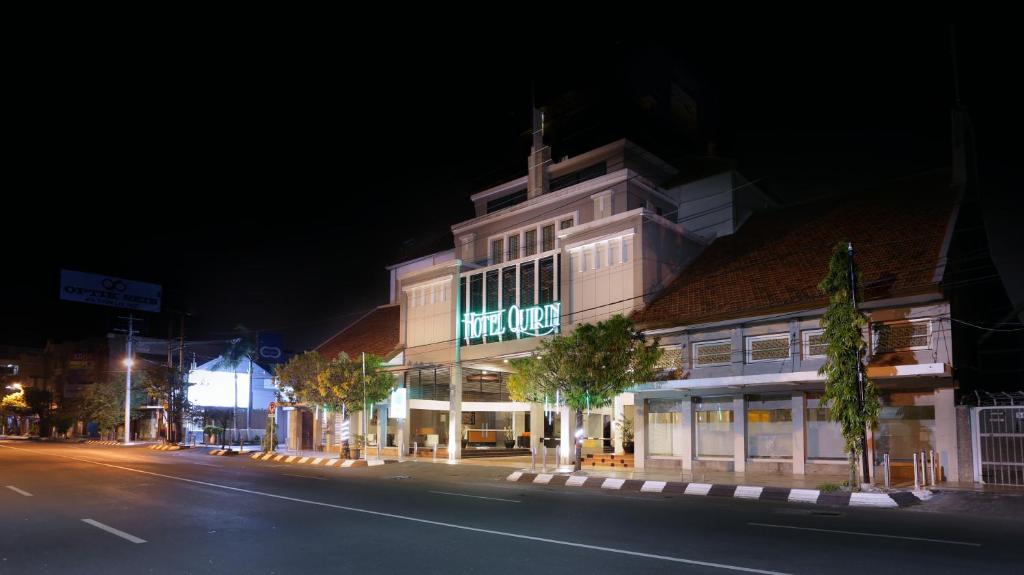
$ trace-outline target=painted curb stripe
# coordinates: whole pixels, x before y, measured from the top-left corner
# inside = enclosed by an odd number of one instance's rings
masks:
[[[608,478],[601,484],[601,489],[608,489],[617,490],[621,489],[625,481],[624,479]]]
[[[820,494],[820,490],[796,489],[791,489],[787,501],[792,502],[816,503]]]
[[[759,499],[763,489],[762,487],[748,486],[741,486],[736,487],[733,497],[737,498],[752,499]]]
[[[307,457],[303,457],[296,462],[302,464],[307,462],[311,458]]]
[[[666,486],[666,482],[662,481],[644,481],[640,491],[642,492],[657,493],[661,493]]]
[[[583,486],[588,478],[584,476],[569,476],[566,482],[565,486],[575,487]]]
[[[851,493],[851,497],[849,501],[849,506],[885,507],[898,507],[898,503],[888,495],[879,493],[864,493],[858,492],[856,493]]]
[[[517,481],[522,474],[524,474],[520,471],[517,471],[512,473],[507,477],[507,481]]]
[[[546,484],[550,483],[551,479],[553,478],[553,474],[539,474],[534,478],[533,483],[540,484]]]
[[[689,483],[686,488],[684,492],[687,495],[699,495],[704,496],[708,494],[712,488],[712,484],[696,483]]]
[[[318,465],[325,459],[323,458],[317,458],[310,462],[313,465]]]

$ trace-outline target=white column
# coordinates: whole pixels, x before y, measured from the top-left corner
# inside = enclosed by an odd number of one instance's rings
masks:
[[[646,428],[645,397],[639,393],[634,393],[634,416],[633,420],[634,438],[634,464],[636,469],[642,469],[645,467],[647,456],[646,436],[647,432]]]
[[[450,391],[449,426],[447,451],[449,461],[461,460],[462,420],[462,371],[460,363],[456,363],[450,370]],[[455,345],[461,344],[457,341]]]
[[[806,450],[806,427],[805,423],[806,403],[805,394],[802,392],[794,392],[791,397],[792,423],[792,467],[794,475],[805,475]]]
[[[954,390],[950,388],[943,388],[935,391],[935,433],[937,457],[941,465],[944,476],[956,481],[959,476],[959,464],[957,444],[956,412],[954,398]],[[969,441],[970,437],[964,437],[962,441]],[[937,472],[936,481],[940,480]]]
[[[682,451],[682,459],[681,464],[683,470],[692,470],[693,452],[694,411],[694,405],[690,397],[683,398],[682,413],[682,424],[681,429]]]
[[[539,459],[541,452],[541,440],[544,431],[545,415],[543,408],[543,404],[539,403],[530,403],[530,448],[533,449]]]
[[[746,448],[746,434],[747,436],[746,423],[745,400],[742,396],[733,399],[734,437],[734,471],[739,472],[745,472]]]
[[[569,465],[573,463],[575,432],[575,413],[567,406],[562,406],[560,413],[561,418],[560,425],[560,432],[561,436],[559,449],[560,457],[560,463],[563,465]]]
[[[614,454],[624,454],[622,433],[619,424],[624,418],[623,396],[620,394],[613,399],[612,430],[612,437]]]

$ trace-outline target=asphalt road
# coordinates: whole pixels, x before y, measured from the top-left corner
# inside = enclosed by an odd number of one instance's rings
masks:
[[[1023,572],[1024,520],[887,509],[844,508],[674,495],[629,493],[508,483],[508,469],[418,462],[344,469],[255,462],[250,459],[208,456],[205,451],[156,452],[141,448],[0,441],[0,573],[263,573],[445,573],[795,573],[926,573]]]

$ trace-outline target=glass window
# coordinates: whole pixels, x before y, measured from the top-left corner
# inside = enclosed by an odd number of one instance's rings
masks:
[[[608,243],[608,265],[611,266],[615,265],[617,262],[617,256],[619,249],[619,241],[613,240]]]
[[[695,366],[700,367],[727,365],[731,364],[731,340],[717,340],[713,341],[693,343],[693,362]]]
[[[524,234],[524,256],[530,256],[536,254],[537,244],[537,233],[536,229],[526,230]]]
[[[492,264],[497,264],[503,262],[504,243],[503,239],[499,238],[492,241],[491,254]]]
[[[521,254],[519,248],[520,238],[518,234],[516,235],[510,236],[506,239],[508,239],[508,255],[507,260],[513,260],[519,258]]]
[[[564,230],[572,227],[574,222],[573,223],[573,219],[569,218],[571,219],[566,219],[561,221],[560,224],[560,229]]]
[[[926,349],[929,344],[929,338],[930,320],[921,321],[873,324],[874,335],[875,353],[884,353],[903,350]]]
[[[734,453],[733,418],[733,398],[694,398],[695,410],[696,453],[698,457],[704,456],[717,457],[732,457]]]
[[[747,434],[748,456],[752,458],[792,458],[792,437],[793,433],[791,399],[789,395],[763,395],[759,396],[747,396]]]
[[[747,363],[752,363],[768,361],[779,361],[788,359],[790,345],[789,334],[775,334],[771,335],[746,337]]]
[[[819,396],[808,395],[806,413],[806,459],[829,459],[846,460],[845,442],[842,436],[840,424],[828,422],[829,408],[822,401]]]
[[[631,241],[632,240],[624,238],[622,241],[622,263],[626,263],[630,261]]]
[[[556,297],[554,285],[554,261],[553,257],[542,258],[538,263],[539,299],[538,304],[542,305],[548,303],[555,301]]]
[[[676,440],[676,430],[681,427],[682,419],[682,402],[678,400],[653,399],[646,400],[647,420],[647,431],[648,451],[649,455],[682,456],[682,444]]]
[[[493,311],[499,309],[498,271],[497,269],[486,272],[486,311]]]
[[[535,301],[534,293],[535,277],[534,262],[531,262],[520,265],[520,307],[526,307],[534,305]]]
[[[502,286],[501,305],[505,310],[516,303],[516,268],[512,266],[502,268]]]
[[[804,358],[813,358],[824,357],[826,354],[827,346],[823,336],[823,330],[809,330],[802,332],[803,342],[803,353]]]
[[[542,251],[546,252],[554,249],[555,241],[555,229],[554,224],[543,226],[542,231]]]
[[[927,452],[934,449],[935,411],[933,405],[918,405],[922,396],[928,397],[932,394],[923,394],[891,392],[880,394],[881,409],[873,436],[875,445],[875,464],[881,464],[882,454],[889,453],[891,461],[911,461],[914,453]]]
[[[470,277],[470,292],[469,296],[470,304],[470,310],[477,313],[481,313],[483,306],[483,274],[476,274]],[[477,343],[481,343],[484,338],[475,338],[470,340],[470,344]]]

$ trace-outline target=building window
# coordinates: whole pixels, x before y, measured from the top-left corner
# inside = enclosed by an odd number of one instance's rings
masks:
[[[734,453],[733,418],[733,398],[704,398],[694,397],[695,410],[696,452],[698,457],[732,457]]]
[[[882,455],[888,453],[892,461],[912,461],[914,453],[926,452],[935,449],[935,405],[921,405],[933,397],[932,393],[894,392],[884,392],[879,394],[881,408],[873,435],[875,446],[875,465],[881,465]]]
[[[537,304],[541,305],[556,301],[554,285],[555,274],[554,257],[546,257],[538,261],[539,300]]]
[[[763,395],[759,396],[748,396],[746,409],[748,458],[792,458],[792,438],[793,434],[792,417],[792,401],[789,395]]]
[[[570,228],[574,225],[574,222],[572,218],[568,218],[570,219],[565,219],[560,222],[560,230],[564,230]]]
[[[491,264],[498,264],[502,263],[503,259],[504,244],[503,239],[499,238],[492,241],[491,252]]]
[[[827,346],[823,334],[823,330],[806,330],[802,332],[802,347],[804,359],[823,358],[826,356]]]
[[[536,254],[537,244],[537,233],[536,229],[525,230],[524,237],[524,256],[530,256]]]
[[[486,211],[489,214],[502,209],[525,202],[528,198],[528,194],[526,189],[522,189],[507,195],[487,202]]]
[[[682,444],[676,440],[676,431],[682,426],[682,402],[678,400],[656,399],[648,399],[646,403],[648,453],[652,455],[669,456],[682,456]]]
[[[626,263],[630,261],[631,238],[622,238],[622,257],[621,259],[622,263]]]
[[[482,313],[484,303],[483,298],[483,273],[470,276],[469,298],[470,302],[470,310],[475,313]],[[469,343],[481,343],[483,338],[472,338]]]
[[[790,341],[788,333],[746,337],[746,359],[747,363],[779,361],[789,359],[790,353]]]
[[[555,246],[555,229],[554,224],[543,226],[542,231],[542,252],[545,252],[553,250]]]
[[[682,350],[680,346],[672,345],[674,346],[662,346],[662,355],[658,362],[654,365],[655,380],[668,380],[677,379],[681,376],[682,358]]]
[[[705,367],[729,365],[731,362],[731,341],[727,339],[694,343],[692,347],[693,351],[693,362],[696,367]]]
[[[533,261],[520,265],[520,307],[526,307],[534,305],[535,301],[534,293],[535,279],[535,266]]]
[[[519,248],[520,238],[518,234],[507,237],[508,243],[507,259],[512,260],[516,259],[520,257]]]
[[[885,353],[897,351],[928,349],[931,324],[929,319],[910,321],[872,324],[874,348],[874,353]]]
[[[502,268],[502,306],[506,309],[516,303],[516,266]]]
[[[806,459],[841,460],[846,460],[845,444],[839,422],[829,422],[829,408],[822,400],[820,394],[814,395],[809,394],[807,398],[806,419]]]

